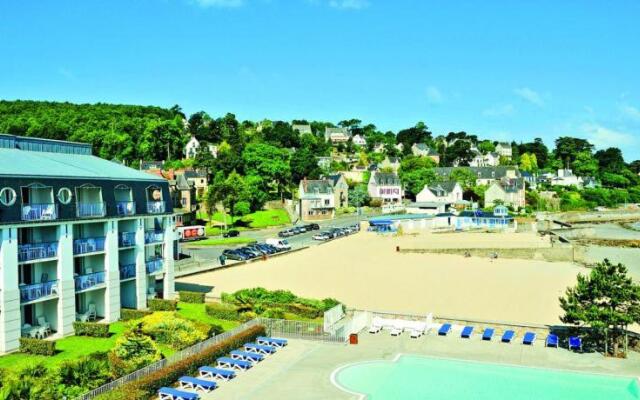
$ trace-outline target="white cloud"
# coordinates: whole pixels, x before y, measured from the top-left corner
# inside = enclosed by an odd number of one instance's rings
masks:
[[[511,104],[505,104],[503,105],[497,105],[489,108],[482,111],[482,115],[489,117],[496,117],[512,115],[515,111],[515,107]]]
[[[206,8],[210,7],[231,8],[239,7],[244,5],[244,0],[194,0],[194,3],[202,7]]]
[[[617,147],[622,149],[626,146],[631,146],[636,144],[637,140],[633,134],[613,129],[594,123],[583,124],[582,129],[588,140],[597,148],[602,149],[610,147]]]
[[[368,0],[330,0],[328,4],[330,7],[338,9],[358,10],[362,9],[367,8],[370,4]]]
[[[620,106],[620,110],[625,116],[630,118],[631,119],[640,121],[640,109],[637,108],[627,104],[624,104]]]
[[[527,87],[519,88],[514,90],[515,94],[519,96],[526,101],[535,105],[542,107],[544,104],[544,102],[539,94],[535,91]]]
[[[426,94],[428,102],[432,104],[439,104],[443,102],[444,98],[442,94],[438,88],[434,86],[429,86],[426,90]]]

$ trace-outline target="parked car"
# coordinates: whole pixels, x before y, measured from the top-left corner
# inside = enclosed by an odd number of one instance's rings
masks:
[[[239,261],[243,261],[249,258],[248,257],[248,256],[236,250],[232,249],[225,249],[222,254],[226,257],[226,258]]]
[[[293,228],[292,229],[293,233],[296,234],[300,234],[305,232],[307,231],[303,228],[305,227],[298,226]]]
[[[283,238],[285,237],[289,237],[294,235],[295,234],[292,229],[289,229],[281,231],[278,234],[278,236]]]
[[[305,226],[306,231],[319,230],[320,228],[318,224],[314,223],[313,223]]]
[[[270,245],[262,243],[258,244],[256,244],[257,247],[268,254],[273,254],[278,252],[278,250],[274,247]]]
[[[229,230],[223,233],[223,237],[227,238],[230,237],[235,237],[239,236],[240,232],[237,230],[232,230],[234,229],[230,230]]]
[[[285,250],[289,250],[292,248],[291,247],[287,240],[282,239],[270,238],[265,240],[265,242],[270,245],[275,247],[276,248],[281,251]]]
[[[332,238],[331,234],[330,234],[326,232],[322,232],[313,236],[313,239],[323,241],[328,240]]]

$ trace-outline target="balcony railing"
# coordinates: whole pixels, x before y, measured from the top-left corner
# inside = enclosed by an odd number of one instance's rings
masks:
[[[131,278],[134,278],[136,275],[136,265],[134,264],[127,264],[129,265],[124,265],[120,266],[120,279],[123,280]]]
[[[152,274],[163,270],[163,260],[160,258],[156,258],[158,259],[154,259],[146,261],[146,268],[147,274]]]
[[[119,247],[127,247],[134,246],[135,244],[135,232],[123,232],[119,233],[118,238]]]
[[[58,209],[57,204],[48,203],[46,204],[27,204],[22,206],[22,220],[28,221],[54,220],[58,218]]]
[[[164,213],[165,211],[165,203],[162,201],[148,201],[147,204],[147,212],[152,214],[159,213]]]
[[[57,256],[58,244],[57,242],[51,242],[47,243],[27,244],[18,245],[18,262],[26,262],[41,259],[51,258]]]
[[[30,302],[41,298],[59,294],[58,293],[58,281],[56,280],[41,283],[24,285],[20,285],[19,289],[21,302]]]
[[[76,209],[78,218],[95,217],[102,217],[106,215],[106,207],[104,202],[100,203],[77,203]]]
[[[85,290],[98,285],[105,283],[105,271],[100,271],[82,275],[77,276],[74,278],[75,282],[75,287],[76,291]]]
[[[125,216],[134,215],[136,210],[136,203],[132,201],[120,201],[116,203],[117,214],[121,216]]]
[[[145,239],[145,244],[159,243],[163,242],[164,238],[164,233],[161,231],[157,231],[153,230],[151,231],[145,231],[144,237]]]
[[[95,238],[76,239],[73,243],[73,251],[74,255],[84,254],[89,253],[104,251],[105,243],[105,237],[93,237]]]

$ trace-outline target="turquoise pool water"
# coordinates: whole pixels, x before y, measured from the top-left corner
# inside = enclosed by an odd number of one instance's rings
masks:
[[[335,377],[336,382],[344,389],[366,395],[369,400],[415,399],[426,400],[434,399],[443,400],[494,400],[498,399],[521,400],[616,400],[639,399],[639,387],[633,378],[578,373],[562,371],[440,359],[416,356],[403,355],[395,362],[375,361],[348,366],[338,371]]]

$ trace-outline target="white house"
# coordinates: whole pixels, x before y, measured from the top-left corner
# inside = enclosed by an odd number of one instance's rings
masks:
[[[485,155],[479,152],[478,152],[472,160],[471,160],[469,165],[472,167],[494,167],[499,165],[500,155],[496,152],[490,152]]]
[[[411,150],[413,155],[421,157],[428,157],[432,159],[437,165],[440,161],[440,157],[438,153],[424,143],[416,143],[412,145]]]
[[[455,181],[447,181],[424,186],[423,190],[416,195],[416,202],[436,202],[448,204],[453,204],[463,200],[463,190],[460,184]]]
[[[349,130],[346,128],[341,128],[325,127],[325,140],[329,141],[332,143],[343,143],[348,141],[351,136]]]
[[[191,136],[190,140],[188,141],[183,150],[183,154],[185,155],[185,158],[190,159],[195,158],[199,151],[201,147],[201,143],[197,139],[195,136]],[[218,146],[211,144],[207,144],[207,149],[214,158],[217,157]]]
[[[368,185],[368,190],[369,196],[373,199],[377,199],[381,200],[383,204],[388,203],[401,203],[404,193],[399,177],[394,173],[373,172],[371,175]]]
[[[512,148],[510,143],[506,142],[499,142],[496,146],[495,151],[501,156],[507,157],[507,158],[511,159],[512,157]]]
[[[367,141],[366,140],[362,135],[357,134],[355,135],[354,135],[352,139],[353,143],[354,144],[358,146],[365,146],[367,145]]]
[[[523,178],[511,179],[504,178],[498,181],[493,182],[485,192],[485,207],[489,207],[495,205],[499,202],[507,206],[511,206],[515,209],[519,209],[525,207],[525,186]]]
[[[374,153],[383,153],[385,149],[385,144],[381,143],[379,143],[375,145],[373,149]]]
[[[335,200],[332,182],[326,179],[312,180],[303,179],[299,185],[299,215],[302,220],[319,220],[332,219],[335,215]]]
[[[398,157],[391,157],[387,156],[382,162],[378,164],[378,168],[381,169],[385,169],[389,168],[395,173],[397,173],[401,165],[400,160]]]
[[[559,169],[556,176],[551,179],[551,185],[556,186],[575,186],[582,189],[583,183],[583,179],[573,174],[572,169]]]

